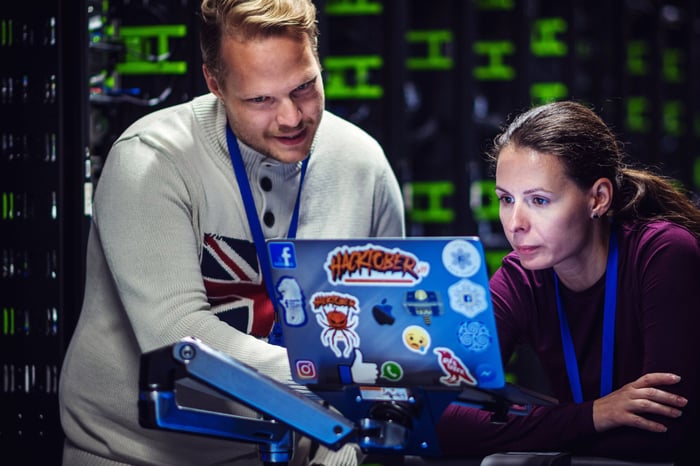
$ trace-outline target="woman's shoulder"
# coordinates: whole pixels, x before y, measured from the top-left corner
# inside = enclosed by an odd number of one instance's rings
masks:
[[[625,224],[620,229],[620,237],[621,251],[635,267],[641,269],[654,264],[673,267],[673,264],[700,264],[700,244],[692,232],[682,226],[670,221],[660,220]]]
[[[671,243],[693,247],[700,247],[696,238],[691,231],[684,227],[671,221],[665,220],[654,220],[645,222],[634,222],[623,224],[620,229],[622,233],[622,237],[624,241],[640,245],[650,243]]]

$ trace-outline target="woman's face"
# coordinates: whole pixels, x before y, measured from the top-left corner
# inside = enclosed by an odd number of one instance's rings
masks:
[[[496,170],[496,192],[500,203],[499,212],[501,222],[508,240],[519,256],[522,266],[533,271],[552,267],[576,270],[578,265],[586,263],[586,256],[591,250],[590,214],[593,201],[591,194],[583,190],[566,175],[563,166],[556,156],[537,152],[531,149],[508,145],[501,152],[498,158]]]

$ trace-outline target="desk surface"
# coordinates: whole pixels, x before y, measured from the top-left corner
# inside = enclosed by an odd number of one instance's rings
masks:
[[[362,465],[369,466],[482,466],[482,463],[503,466],[509,465],[514,466],[524,466],[547,465],[546,457],[541,458],[543,462],[533,461],[535,454],[524,454],[520,455],[514,454],[508,456],[511,461],[505,462],[485,462],[483,458],[463,459],[453,459],[425,458],[410,456],[368,456]],[[644,463],[617,460],[608,458],[575,456],[570,458],[570,466],[673,466],[672,462],[662,463],[658,462]],[[492,455],[491,460],[495,459],[493,457],[499,455]]]

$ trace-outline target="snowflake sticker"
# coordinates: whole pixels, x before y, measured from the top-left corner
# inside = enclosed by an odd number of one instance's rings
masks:
[[[462,278],[470,277],[476,273],[481,266],[481,256],[475,246],[466,240],[460,239],[451,241],[445,246],[442,252],[442,262],[446,269],[453,275]]]
[[[488,305],[486,297],[486,290],[481,286],[467,279],[462,279],[448,288],[449,301],[451,309],[468,317],[472,318],[487,309]]]

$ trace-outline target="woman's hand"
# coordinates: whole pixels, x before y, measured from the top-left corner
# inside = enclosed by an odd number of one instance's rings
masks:
[[[628,426],[655,432],[665,432],[667,429],[665,425],[646,418],[644,414],[652,414],[675,418],[679,417],[682,413],[681,409],[687,404],[688,400],[681,396],[663,390],[656,387],[676,384],[680,381],[680,377],[670,373],[649,373],[609,394],[593,402],[593,420],[596,431],[601,432],[622,426]]]

